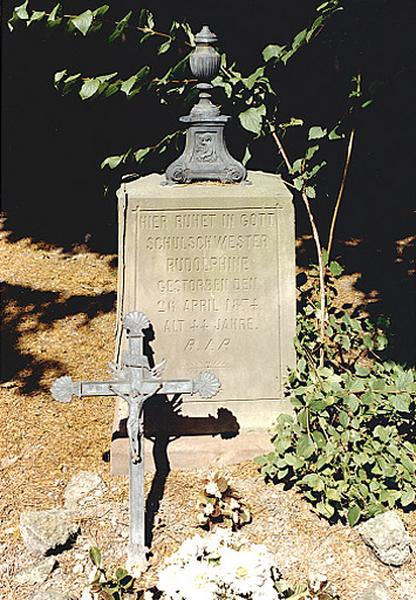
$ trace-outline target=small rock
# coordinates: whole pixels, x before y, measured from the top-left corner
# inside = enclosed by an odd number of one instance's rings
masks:
[[[78,563],[73,567],[72,572],[75,574],[79,574],[83,573],[84,569],[83,565],[80,563]]]
[[[377,582],[372,584],[364,590],[357,596],[356,600],[391,600],[391,596],[390,596],[386,587],[381,582]]]
[[[31,596],[30,600],[73,600],[73,596],[67,593],[50,589],[52,590],[41,590],[37,592],[32,596]]]
[[[52,571],[56,563],[55,557],[51,556],[27,567],[21,571],[16,574],[15,579],[17,583],[22,584],[32,584],[30,585],[39,584],[45,582],[49,575]]]
[[[363,540],[372,549],[379,560],[388,565],[399,566],[405,563],[411,556],[410,538],[399,515],[391,510],[370,519],[357,527],[357,529]]]
[[[85,504],[85,501],[92,492],[102,494],[106,491],[106,487],[101,477],[96,473],[85,471],[81,471],[70,480],[66,488],[64,496],[65,498],[65,507],[71,510],[76,509],[79,504]],[[92,500],[92,498],[88,498],[88,500]]]
[[[78,552],[74,554],[75,561],[76,560],[80,561],[84,561],[86,558],[86,556],[82,553]]]
[[[29,551],[35,554],[45,554],[49,551],[66,544],[69,540],[71,536],[77,532],[78,526],[69,515],[65,509],[58,508],[42,511],[33,511],[23,512],[20,516],[20,532],[24,542]]]

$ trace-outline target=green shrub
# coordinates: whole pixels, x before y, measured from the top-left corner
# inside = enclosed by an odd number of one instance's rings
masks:
[[[297,322],[297,367],[289,376],[286,390],[295,411],[293,415],[279,415],[273,436],[274,452],[256,459],[264,476],[270,479],[296,485],[318,513],[328,519],[347,521],[351,525],[391,508],[411,506],[416,496],[416,479],[415,406],[416,394],[415,371],[393,362],[384,360],[377,354],[388,345],[385,333],[386,320],[380,320],[375,327],[367,318],[354,317],[334,304],[336,293],[333,279],[343,272],[338,262],[329,264],[328,285],[328,308],[325,345],[325,365],[319,366],[318,320],[319,304],[316,298],[316,270],[312,270],[312,283],[302,294],[303,299]]]

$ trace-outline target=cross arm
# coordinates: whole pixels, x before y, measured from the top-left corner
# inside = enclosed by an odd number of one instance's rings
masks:
[[[162,381],[160,382],[162,386],[158,392],[158,393],[171,394],[197,394],[206,399],[215,396],[218,392],[221,386],[219,379],[212,373],[208,371],[205,371],[200,373],[196,379]]]
[[[69,403],[73,395],[78,397],[99,396],[112,396],[117,395],[112,386],[117,386],[118,390],[128,392],[130,388],[130,384],[126,382],[114,381],[95,382],[73,381],[70,376],[64,376],[55,380],[55,381],[51,387],[51,392],[54,399],[63,403]]]
[[[181,379],[165,381],[161,380],[142,380],[140,387],[140,394],[147,396],[151,395],[156,392],[163,394],[198,394],[203,398],[210,398],[217,394],[220,388],[220,383],[217,377],[211,372],[205,371],[200,373],[196,379]],[[119,381],[90,382],[80,381],[74,382],[70,376],[64,376],[56,379],[51,388],[52,395],[55,400],[64,403],[69,403],[73,395],[78,397],[99,396],[114,396],[131,392],[132,388],[130,381]]]

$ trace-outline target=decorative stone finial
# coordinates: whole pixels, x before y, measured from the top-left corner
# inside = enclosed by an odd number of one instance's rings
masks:
[[[166,183],[189,183],[193,181],[216,180],[225,183],[238,183],[244,181],[247,175],[246,170],[243,165],[236,160],[229,154],[224,137],[224,127],[231,117],[222,114],[219,108],[212,103],[210,91],[213,87],[210,81],[218,75],[220,64],[220,56],[213,46],[218,37],[205,24],[199,33],[195,36],[196,48],[191,54],[189,60],[192,73],[199,81],[196,87],[200,90],[198,103],[193,107],[189,115],[180,118],[180,121],[188,125],[185,148],[183,154],[166,169]]]

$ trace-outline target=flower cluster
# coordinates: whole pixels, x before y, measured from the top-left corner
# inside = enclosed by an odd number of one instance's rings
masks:
[[[237,541],[224,531],[218,530],[203,537],[198,535],[185,541],[174,555],[167,560],[164,568],[159,574],[157,589],[164,593],[164,600],[276,600],[281,597],[276,590],[275,583],[280,576],[274,565],[273,557],[263,545],[245,545],[242,541]]]
[[[204,491],[199,495],[198,502],[198,507],[201,511],[197,517],[199,525],[206,527],[211,530],[217,525],[223,525],[229,527],[234,531],[251,520],[251,515],[248,506],[242,501],[240,496],[230,485],[226,478],[219,473],[212,473],[204,482]]]

